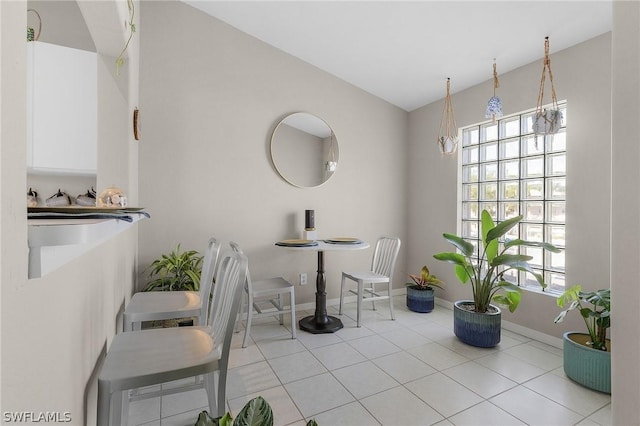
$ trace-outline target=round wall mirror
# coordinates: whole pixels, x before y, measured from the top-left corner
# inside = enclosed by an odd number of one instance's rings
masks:
[[[288,115],[278,123],[271,137],[271,155],[274,166],[283,179],[292,185],[303,188],[309,188],[319,186],[328,180],[336,172],[339,154],[337,140],[332,130],[326,122],[314,115],[302,112]]]

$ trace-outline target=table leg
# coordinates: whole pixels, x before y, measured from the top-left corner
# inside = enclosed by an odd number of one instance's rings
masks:
[[[343,328],[343,324],[339,318],[334,317],[327,315],[326,304],[326,280],[324,266],[324,251],[318,251],[318,262],[316,282],[316,304],[315,315],[303,318],[299,321],[299,325],[302,330],[315,334],[326,333],[331,333]]]

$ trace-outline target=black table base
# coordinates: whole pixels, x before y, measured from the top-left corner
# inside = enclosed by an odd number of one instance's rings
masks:
[[[309,316],[302,319],[299,322],[300,329],[314,334],[329,333],[333,333],[344,327],[340,319],[327,315],[326,304],[326,280],[324,272],[324,251],[318,251],[318,267],[316,281],[316,307],[314,316]]]
[[[299,323],[300,329],[314,334],[329,333],[333,333],[344,327],[340,319],[330,316],[326,316],[326,322],[318,322],[317,316],[309,316],[300,320]]]

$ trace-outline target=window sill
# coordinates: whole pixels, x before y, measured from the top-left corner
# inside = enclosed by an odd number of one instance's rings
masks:
[[[127,229],[146,216],[139,214],[133,214],[131,222],[115,219],[28,219],[28,226],[29,265],[28,278],[30,279],[42,277]]]

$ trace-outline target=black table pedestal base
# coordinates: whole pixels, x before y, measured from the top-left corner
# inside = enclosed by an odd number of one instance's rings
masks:
[[[326,321],[324,321],[324,318],[316,318],[316,316],[307,316],[309,317],[302,318],[299,322],[300,329],[314,334],[329,333],[333,333],[344,327],[340,319],[335,317],[330,316],[326,316]]]

